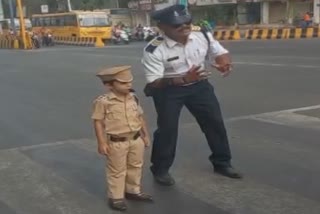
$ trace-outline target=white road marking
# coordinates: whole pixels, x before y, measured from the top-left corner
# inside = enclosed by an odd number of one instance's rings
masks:
[[[256,66],[260,66],[279,67],[294,67],[312,69],[320,69],[320,65],[313,65],[293,64],[287,64],[275,63],[271,63],[247,61],[236,61],[232,63],[236,65]],[[72,55],[76,55],[74,54],[81,55],[86,55],[88,54],[92,56],[103,57],[115,58],[119,58],[130,59],[139,60],[143,57],[139,56],[125,55],[117,55],[110,53],[90,53],[90,50],[83,50],[82,52],[72,53]],[[298,71],[300,72],[304,72],[307,70],[301,70],[303,71]]]
[[[241,214],[255,213],[264,214],[289,214],[319,214],[320,206],[318,202],[307,198],[297,194],[292,191],[286,191],[271,185],[254,179],[246,175],[244,180],[233,180],[227,179],[217,176],[213,176],[211,171],[205,171],[200,167],[189,169],[188,169],[192,164],[192,160],[184,159],[185,163],[187,167],[175,167],[173,174],[176,179],[177,187],[184,192],[188,193],[194,197],[207,203],[220,208],[228,213]]]
[[[242,120],[254,120],[262,122],[270,123],[278,125],[283,125],[299,127],[304,127],[314,129],[320,129],[320,118],[302,115],[297,114],[294,112],[312,110],[320,108],[320,105],[315,105],[313,106],[308,106],[299,108],[295,108],[277,111],[268,112],[256,114],[246,115],[228,118],[224,120],[226,123],[230,123]],[[199,125],[195,122],[190,122],[192,123],[186,123],[181,125],[182,128],[188,128],[193,127]]]
[[[106,209],[104,198],[98,198],[84,188],[80,188],[76,183],[61,176],[56,172],[38,162],[34,161],[18,151],[0,151],[0,201],[4,202],[16,212],[14,213],[25,214],[30,213],[38,214],[42,213],[51,214],[73,214],[102,213],[104,209],[106,213],[110,213],[110,211]]]
[[[18,151],[0,151],[0,200],[5,203],[17,213],[30,213],[67,214],[104,213],[102,212],[112,213],[105,204],[105,198],[88,190],[92,188],[92,182],[82,182],[76,177],[72,180],[69,177],[59,173],[61,169],[52,168],[42,164],[39,160],[31,158]],[[195,167],[193,160],[187,157],[182,157],[178,163],[189,167],[175,167],[173,174],[177,181],[177,190],[190,195],[196,199],[202,201],[227,212],[234,213],[252,213],[267,214],[271,213],[284,214],[290,213],[295,214],[307,213],[310,214],[319,214],[320,206],[318,202],[295,192],[280,188],[249,176],[242,180],[235,180],[227,179],[221,176],[215,175],[209,170],[205,170],[201,167]],[[79,172],[85,168],[79,162],[79,165],[73,165],[73,171],[68,173],[72,176],[79,176]],[[65,141],[65,143],[72,143],[87,146],[88,142],[79,139],[75,140]],[[51,157],[48,161],[53,165],[57,160]],[[74,157],[76,160],[84,157],[79,154]],[[151,181],[153,180],[149,179],[145,181],[152,187]],[[64,164],[63,160],[56,163]]]
[[[310,106],[298,108],[289,109],[285,110],[277,111],[245,116],[232,118],[226,120],[229,122],[246,119],[254,120],[262,122],[270,123],[278,125],[283,125],[297,127],[302,127],[311,129],[315,129],[319,130],[320,128],[320,118],[298,114],[295,112],[304,111],[319,109],[320,105],[313,105],[315,106]]]
[[[310,60],[315,60],[319,61],[319,57],[304,56],[284,55],[259,55],[245,54],[241,54],[241,57],[247,57],[264,58],[274,58],[279,59],[277,58],[292,59],[300,59],[301,61],[301,59],[305,60],[303,59]]]
[[[40,148],[45,147],[57,146],[67,144],[73,144],[81,142],[89,142],[93,140],[91,139],[78,139],[76,140],[69,140],[61,141],[51,142],[40,144],[26,146],[22,146],[13,148],[0,150],[1,151],[5,151],[3,150],[10,151],[14,151],[18,150],[20,151],[24,151],[32,149]]]
[[[290,67],[307,68],[312,68],[319,69],[320,67],[320,65],[311,65],[295,64],[289,64],[273,63],[256,62],[242,61],[236,61],[232,63],[234,64],[245,65],[262,66],[280,67]],[[306,70],[301,71],[303,72]]]
[[[224,120],[226,123],[230,123],[243,120],[253,120],[281,125],[295,126],[320,129],[320,118],[302,115],[297,114],[294,112],[312,110],[320,108],[320,105],[316,105],[312,106],[308,106],[299,108],[295,108],[277,111],[268,112],[257,114],[246,115],[228,118]],[[17,147],[3,150],[13,150],[11,151],[20,150],[27,150],[36,148],[54,146],[66,144],[75,144],[79,142],[83,142],[84,141],[89,143],[93,142],[93,139],[85,139],[69,140],[65,141],[51,142],[42,144],[26,146]],[[199,125],[195,122],[185,123],[180,125],[181,128],[188,128]],[[152,129],[156,127],[152,127]]]
[[[261,66],[280,67],[294,67],[303,68],[320,69],[320,65],[310,65],[292,64],[288,64],[272,63],[256,62],[240,61],[236,61],[232,63],[236,65],[256,66]],[[143,57],[138,56],[126,55],[115,55],[111,53],[90,53],[89,50],[85,50],[82,52],[73,53],[72,55],[86,55],[88,54],[92,56],[102,57],[117,58],[132,59],[139,60]],[[304,72],[306,70],[304,70],[300,72]]]

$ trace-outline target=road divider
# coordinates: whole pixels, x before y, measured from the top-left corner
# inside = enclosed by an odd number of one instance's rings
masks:
[[[100,47],[104,47],[105,44],[103,42],[101,37],[54,37],[55,44],[60,45],[66,45],[79,46],[83,46]]]
[[[10,36],[8,36],[0,35],[0,48],[3,49],[18,49],[19,47],[19,42],[18,38]]]
[[[240,32],[239,30],[214,30],[213,33],[214,38],[218,40],[237,40],[241,39]],[[192,26],[192,31],[201,31],[201,27],[199,26]]]
[[[319,28],[311,27],[309,28],[283,28],[263,29],[252,29],[246,30],[246,31],[244,39],[249,39],[247,40],[256,39],[291,39],[312,38],[319,38],[320,36],[320,32]]]
[[[275,28],[271,29],[252,29],[246,30],[245,37],[245,39],[251,40],[252,39],[284,39],[286,38],[288,33],[288,29],[278,28]]]

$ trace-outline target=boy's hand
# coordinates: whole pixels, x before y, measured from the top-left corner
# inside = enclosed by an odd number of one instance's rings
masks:
[[[108,155],[110,150],[110,149],[107,143],[100,143],[98,146],[98,150],[99,154],[104,155]]]
[[[143,136],[142,139],[145,145],[145,147],[149,147],[150,145],[150,137],[148,136]]]

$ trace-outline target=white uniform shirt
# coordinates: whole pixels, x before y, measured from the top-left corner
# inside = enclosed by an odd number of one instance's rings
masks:
[[[202,32],[192,32],[189,36],[188,41],[185,45],[180,44],[169,38],[163,35],[163,41],[160,39],[152,42],[145,48],[142,63],[144,66],[145,75],[148,83],[152,82],[159,78],[184,75],[192,66],[201,66],[201,69],[205,69],[205,64],[207,52],[211,58],[224,54],[229,52],[217,41],[213,38],[212,34],[208,33],[208,35],[210,42],[210,49],[208,53],[208,42]]]

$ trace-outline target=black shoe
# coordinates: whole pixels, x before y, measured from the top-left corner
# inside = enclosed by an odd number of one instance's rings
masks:
[[[168,172],[162,173],[157,173],[153,166],[151,166],[150,169],[153,174],[155,181],[159,184],[165,186],[171,186],[175,184],[175,181]]]
[[[214,170],[214,172],[230,178],[239,179],[241,179],[243,176],[241,174],[231,167],[215,167]]]
[[[145,193],[134,194],[130,193],[125,193],[125,195],[126,199],[131,200],[138,201],[149,202],[153,202],[153,200],[152,196]]]
[[[110,208],[114,210],[123,211],[127,210],[127,207],[124,200],[122,199],[109,199],[109,204]]]

